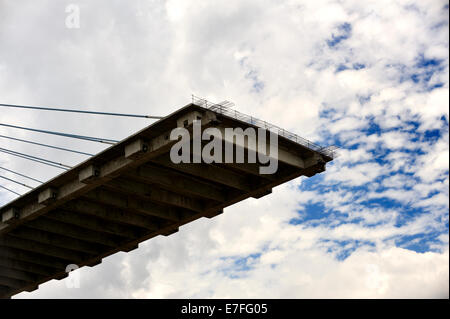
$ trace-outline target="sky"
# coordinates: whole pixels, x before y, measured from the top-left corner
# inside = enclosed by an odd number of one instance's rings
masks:
[[[301,177],[274,188],[273,193],[260,199],[248,199],[226,208],[223,214],[212,219],[203,218],[181,227],[179,232],[168,237],[159,236],[140,244],[138,249],[105,258],[100,266],[79,269],[64,280],[47,282],[31,293],[21,293],[13,298],[449,298],[449,2],[439,0],[417,1],[364,1],[230,0],[222,1],[98,0],[94,1],[0,0],[0,103],[46,106],[164,116],[189,103],[193,94],[215,102],[234,101],[236,110],[268,121],[324,146],[337,145],[340,156],[327,165],[326,171],[311,178]],[[144,119],[124,119],[23,110],[0,109],[0,123],[4,123],[120,140],[152,123]],[[96,153],[104,149],[104,145],[0,127],[0,134]],[[0,147],[60,161],[73,166],[87,157],[0,138]],[[62,171],[0,153],[0,165],[46,181]],[[0,206],[16,198],[13,193],[0,191]],[[1,180],[0,184],[25,194],[26,188]],[[78,275],[81,288],[68,288],[67,281]],[[79,29],[73,22],[74,5],[79,13]],[[18,178],[5,172],[0,172],[4,176]]]

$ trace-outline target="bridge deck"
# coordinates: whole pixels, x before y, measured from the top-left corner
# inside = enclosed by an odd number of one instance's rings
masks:
[[[167,236],[177,231],[180,226],[202,217],[211,218],[222,213],[224,208],[250,197],[259,198],[270,193],[273,187],[300,176],[312,176],[325,170],[325,163],[332,161],[331,157],[281,136],[278,137],[279,148],[278,171],[271,175],[261,175],[258,169],[261,164],[255,163],[229,164],[207,163],[175,164],[169,158],[170,149],[175,142],[169,139],[171,130],[178,126],[185,126],[192,131],[192,120],[201,117],[203,127],[216,127],[222,130],[226,127],[240,127],[244,129],[253,125],[194,104],[190,104],[160,120],[4,206],[0,210],[0,298],[8,298],[19,292],[36,290],[38,285],[50,280],[65,278],[67,265],[92,266],[101,263],[102,258],[120,251],[127,252],[137,248],[139,243],[159,235]]]

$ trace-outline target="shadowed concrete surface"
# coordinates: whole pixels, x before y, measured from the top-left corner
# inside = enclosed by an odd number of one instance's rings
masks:
[[[326,149],[321,149],[283,131],[278,136],[278,170],[273,174],[260,174],[261,163],[250,163],[247,155],[243,163],[174,163],[170,158],[170,149],[178,141],[169,139],[173,128],[184,127],[192,134],[194,120],[201,120],[201,128],[216,127],[221,133],[227,128],[259,128],[262,122],[239,118],[239,114],[218,106],[210,107],[192,103],[184,107],[22,196],[1,208],[0,239],[0,297],[7,298],[23,291],[32,291],[47,280],[67,278],[66,266],[74,264],[79,267],[97,265],[105,257],[120,251],[127,252],[137,248],[139,243],[159,235],[167,236],[177,231],[180,226],[202,217],[211,218],[224,212],[224,208],[250,197],[257,198],[270,194],[273,187],[303,175],[310,177],[325,170],[325,164],[333,159],[333,153]],[[237,150],[236,141],[223,138],[220,142],[224,149],[230,145]],[[246,139],[244,146],[245,155],[250,147]],[[195,150],[191,147],[191,159]]]

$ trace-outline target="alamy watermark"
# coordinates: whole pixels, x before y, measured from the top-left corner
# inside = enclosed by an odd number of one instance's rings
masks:
[[[65,24],[66,28],[71,29],[79,29],[80,27],[80,9],[79,5],[75,4],[70,4],[65,7],[65,11],[67,14],[65,21]]]
[[[257,158],[259,163],[264,165],[259,167],[259,174],[275,174],[278,168],[278,135],[265,129],[249,127],[244,130],[241,128],[221,128],[211,127],[205,128],[202,133],[201,124],[201,120],[195,120],[193,123],[192,133],[193,135],[191,139],[190,132],[187,128],[179,127],[172,130],[170,134],[170,140],[180,140],[173,145],[170,151],[170,158],[172,162],[176,164],[183,163],[191,163],[191,152],[193,163],[257,163]],[[245,161],[245,150],[247,150],[247,161]],[[208,142],[202,148],[202,141]],[[192,140],[192,152],[191,151],[191,140]]]
[[[69,288],[80,288],[80,272],[75,270],[79,269],[78,265],[74,264],[70,264],[68,265],[67,265],[65,270],[68,275],[68,277],[65,281],[66,287]]]

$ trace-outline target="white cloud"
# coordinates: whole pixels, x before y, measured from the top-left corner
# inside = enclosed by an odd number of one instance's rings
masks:
[[[0,95],[3,103],[9,103],[75,107],[105,111],[164,115],[189,102],[192,93],[217,101],[228,99],[236,103],[236,109],[271,122],[324,145],[336,143],[342,146],[340,154],[321,175],[309,180],[304,178],[276,188],[273,194],[258,200],[250,199],[227,208],[225,214],[213,219],[193,222],[173,236],[157,238],[141,244],[139,250],[106,258],[101,266],[80,270],[85,286],[78,290],[67,290],[63,281],[46,283],[37,291],[20,297],[263,297],[448,298],[448,196],[448,9],[443,9],[446,1],[279,1],[139,1],[128,3],[105,1],[78,1],[81,9],[81,29],[65,29],[65,4],[48,1],[23,0],[19,8],[13,1],[0,1],[0,47]],[[149,122],[74,116],[69,118],[61,114],[0,110],[1,122],[120,139],[145,126]],[[59,172],[50,168],[39,168],[1,155],[0,164],[41,179],[47,179]],[[83,159],[56,151],[47,152],[0,139],[2,147],[58,159],[72,165]],[[422,236],[434,237],[424,244],[426,254],[403,248],[395,241],[406,236],[417,236],[408,243],[421,245]],[[47,137],[1,128],[0,133],[47,142]],[[72,140],[69,147],[97,153],[102,147]],[[240,271],[234,260],[245,257],[248,270]],[[439,135],[430,140],[426,138],[427,130],[439,130]],[[421,57],[439,66],[420,66]],[[0,199],[4,204],[13,197],[1,192]],[[67,145],[67,140],[54,138],[52,144]],[[334,258],[348,250],[353,252],[342,260]],[[397,206],[382,205],[385,198],[395,202]],[[293,217],[301,221],[299,225],[288,224]],[[418,212],[409,217],[411,208]],[[315,213],[320,219],[309,218]]]

